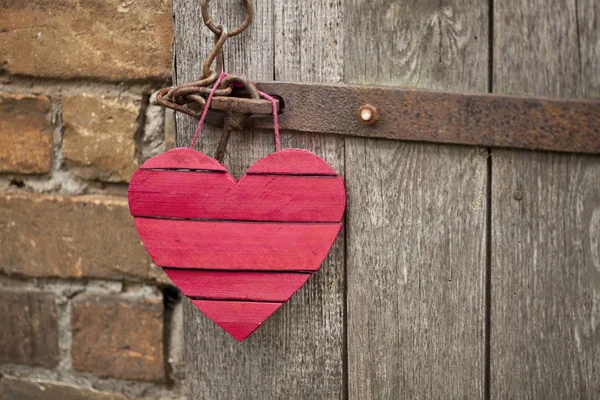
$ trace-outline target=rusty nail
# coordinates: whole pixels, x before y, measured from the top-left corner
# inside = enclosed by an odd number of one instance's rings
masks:
[[[521,201],[523,198],[523,193],[522,189],[518,188],[519,189],[516,189],[513,195],[514,199],[518,201]]]
[[[379,116],[376,108],[373,106],[369,104],[364,104],[359,107],[358,112],[360,121],[368,125],[373,123],[376,122]]]

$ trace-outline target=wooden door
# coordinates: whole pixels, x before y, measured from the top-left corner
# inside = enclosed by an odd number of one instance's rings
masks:
[[[344,228],[320,271],[248,340],[238,344],[188,302],[185,306],[186,382],[189,399],[310,399],[483,398],[594,398],[600,391],[600,157],[416,143],[284,131],[281,146],[306,148],[323,157],[346,179],[348,202]],[[600,8],[594,0],[518,0],[510,2],[470,0],[386,0],[310,1],[254,0],[256,16],[248,31],[229,40],[225,48],[225,69],[258,80],[375,84],[448,90],[597,98],[600,93]],[[201,64],[212,45],[212,37],[201,21],[199,0],[173,0],[176,32],[174,70],[177,83],[193,80],[201,72]],[[251,163],[273,151],[271,132],[249,131],[232,136],[224,163],[239,177]],[[232,27],[243,19],[242,1],[230,0],[210,3],[212,18]],[[188,144],[196,123],[190,117],[177,115],[177,144]],[[212,155],[221,132],[208,128],[203,131],[199,149]]]

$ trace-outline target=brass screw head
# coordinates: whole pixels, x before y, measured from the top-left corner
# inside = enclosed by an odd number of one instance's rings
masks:
[[[358,112],[359,120],[363,123],[368,125],[372,124],[377,121],[379,115],[376,108],[369,104],[364,104],[359,107]]]

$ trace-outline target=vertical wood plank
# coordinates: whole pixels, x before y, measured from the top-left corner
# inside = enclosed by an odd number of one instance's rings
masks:
[[[492,398],[597,398],[600,391],[600,157],[504,150],[494,150],[493,162],[492,197],[491,392]],[[528,0],[515,3],[494,1],[495,30],[493,79],[495,92],[526,95],[599,98],[600,94],[600,35],[598,31],[600,8],[595,0]]]
[[[225,399],[250,398],[270,399],[293,398],[335,399],[344,397],[344,295],[345,289],[344,256],[344,234],[341,233],[319,272],[315,275],[251,337],[242,343],[237,343],[188,303],[185,308],[186,360],[186,385],[189,398]],[[229,41],[225,48],[227,71],[243,73],[254,79],[340,82],[342,74],[342,55],[343,31],[340,27],[341,4],[321,0],[308,3],[279,0],[253,1],[256,12],[254,21],[249,30]],[[179,81],[191,79],[200,71],[200,64],[212,40],[200,20],[198,0],[176,0],[175,10],[177,70]],[[231,137],[225,163],[235,175],[240,176],[251,163],[273,151],[272,131],[235,133]],[[344,170],[343,138],[321,135],[292,134],[282,135],[282,147],[296,147],[308,149],[323,157],[342,175]],[[240,1],[211,2],[211,12],[214,19],[232,26],[241,20]],[[178,144],[188,143],[194,129],[193,121],[184,116],[178,116]],[[212,155],[221,132],[209,128],[202,133],[200,149]]]
[[[487,151],[483,149],[346,138],[346,175],[348,195],[347,226],[347,250],[349,397],[355,399],[409,398],[482,398],[484,394],[485,258]],[[368,1],[354,0],[349,2],[346,21],[345,79],[346,83],[370,83],[485,92],[487,79],[487,8],[485,2],[472,0],[399,2],[387,0]]]
[[[312,276],[309,280],[282,309],[289,319],[291,353],[298,357],[288,379],[292,386],[282,382],[282,395],[277,398],[302,399],[342,399],[345,395],[345,320],[345,234],[343,229],[318,273]],[[274,27],[275,49],[274,80],[309,82],[341,82],[343,73],[343,47],[344,43],[343,2],[326,0],[298,1],[274,0]],[[344,176],[344,138],[323,134],[305,134],[293,132],[282,135],[282,147],[305,148],[325,159],[340,175]]]

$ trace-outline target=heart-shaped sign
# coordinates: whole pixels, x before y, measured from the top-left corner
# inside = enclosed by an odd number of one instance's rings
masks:
[[[324,160],[306,150],[288,149],[273,153],[255,163],[239,181],[235,180],[221,164],[206,155],[187,148],[176,148],[146,161],[133,175],[129,188],[129,208],[142,241],[155,263],[163,268],[175,285],[204,313],[237,340],[242,341],[250,335],[303,285],[311,274],[317,272],[340,230],[346,201],[343,181]]]

